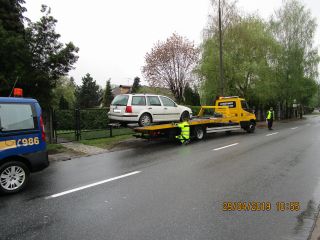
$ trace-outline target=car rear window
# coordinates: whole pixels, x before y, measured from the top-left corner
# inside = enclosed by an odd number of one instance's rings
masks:
[[[119,95],[115,97],[111,104],[111,105],[122,106],[126,106],[128,102],[129,96],[127,95]]]
[[[147,99],[148,97],[148,101],[149,105],[154,106],[161,106],[161,103],[158,97],[156,96],[148,96]]]
[[[132,99],[132,106],[145,106],[146,104],[146,100],[144,96],[133,96]]]
[[[32,130],[36,128],[37,124],[37,117],[32,105],[28,104],[14,104],[0,103],[0,129],[4,132],[9,131],[28,130]]]

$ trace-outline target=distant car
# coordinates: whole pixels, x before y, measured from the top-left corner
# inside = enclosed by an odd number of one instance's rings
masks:
[[[39,171],[45,168],[49,165],[48,156],[46,148],[44,126],[42,118],[40,105],[36,100],[25,98],[14,98],[0,97],[0,193],[14,193],[23,189],[27,184],[29,177],[29,173]]]
[[[128,123],[139,123],[140,126],[147,126],[153,123],[176,121],[181,121],[184,119],[188,119],[192,116],[192,112],[190,108],[176,104],[173,100],[168,97],[159,95],[149,94],[123,94],[115,97],[110,106],[110,110],[108,114],[109,118],[113,121],[118,121],[124,125]]]

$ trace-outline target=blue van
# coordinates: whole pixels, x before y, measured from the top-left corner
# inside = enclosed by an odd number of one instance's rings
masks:
[[[45,168],[49,165],[48,156],[46,148],[45,135],[40,105],[35,99],[21,98],[14,98],[0,97],[0,193],[14,193],[23,189],[27,184],[29,178],[30,172],[34,172],[39,171]]]

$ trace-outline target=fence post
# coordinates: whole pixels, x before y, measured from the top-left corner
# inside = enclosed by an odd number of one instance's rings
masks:
[[[49,143],[53,143],[54,135],[54,128],[53,124],[54,126],[53,121],[54,121],[53,110],[52,108],[49,108],[49,134],[50,132],[49,139]]]
[[[75,109],[75,135],[76,141],[82,140],[81,139],[81,134],[80,119],[80,109]]]

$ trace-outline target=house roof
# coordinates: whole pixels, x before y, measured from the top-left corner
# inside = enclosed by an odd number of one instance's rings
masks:
[[[118,87],[123,88],[132,88],[132,86],[125,85],[121,85]]]

